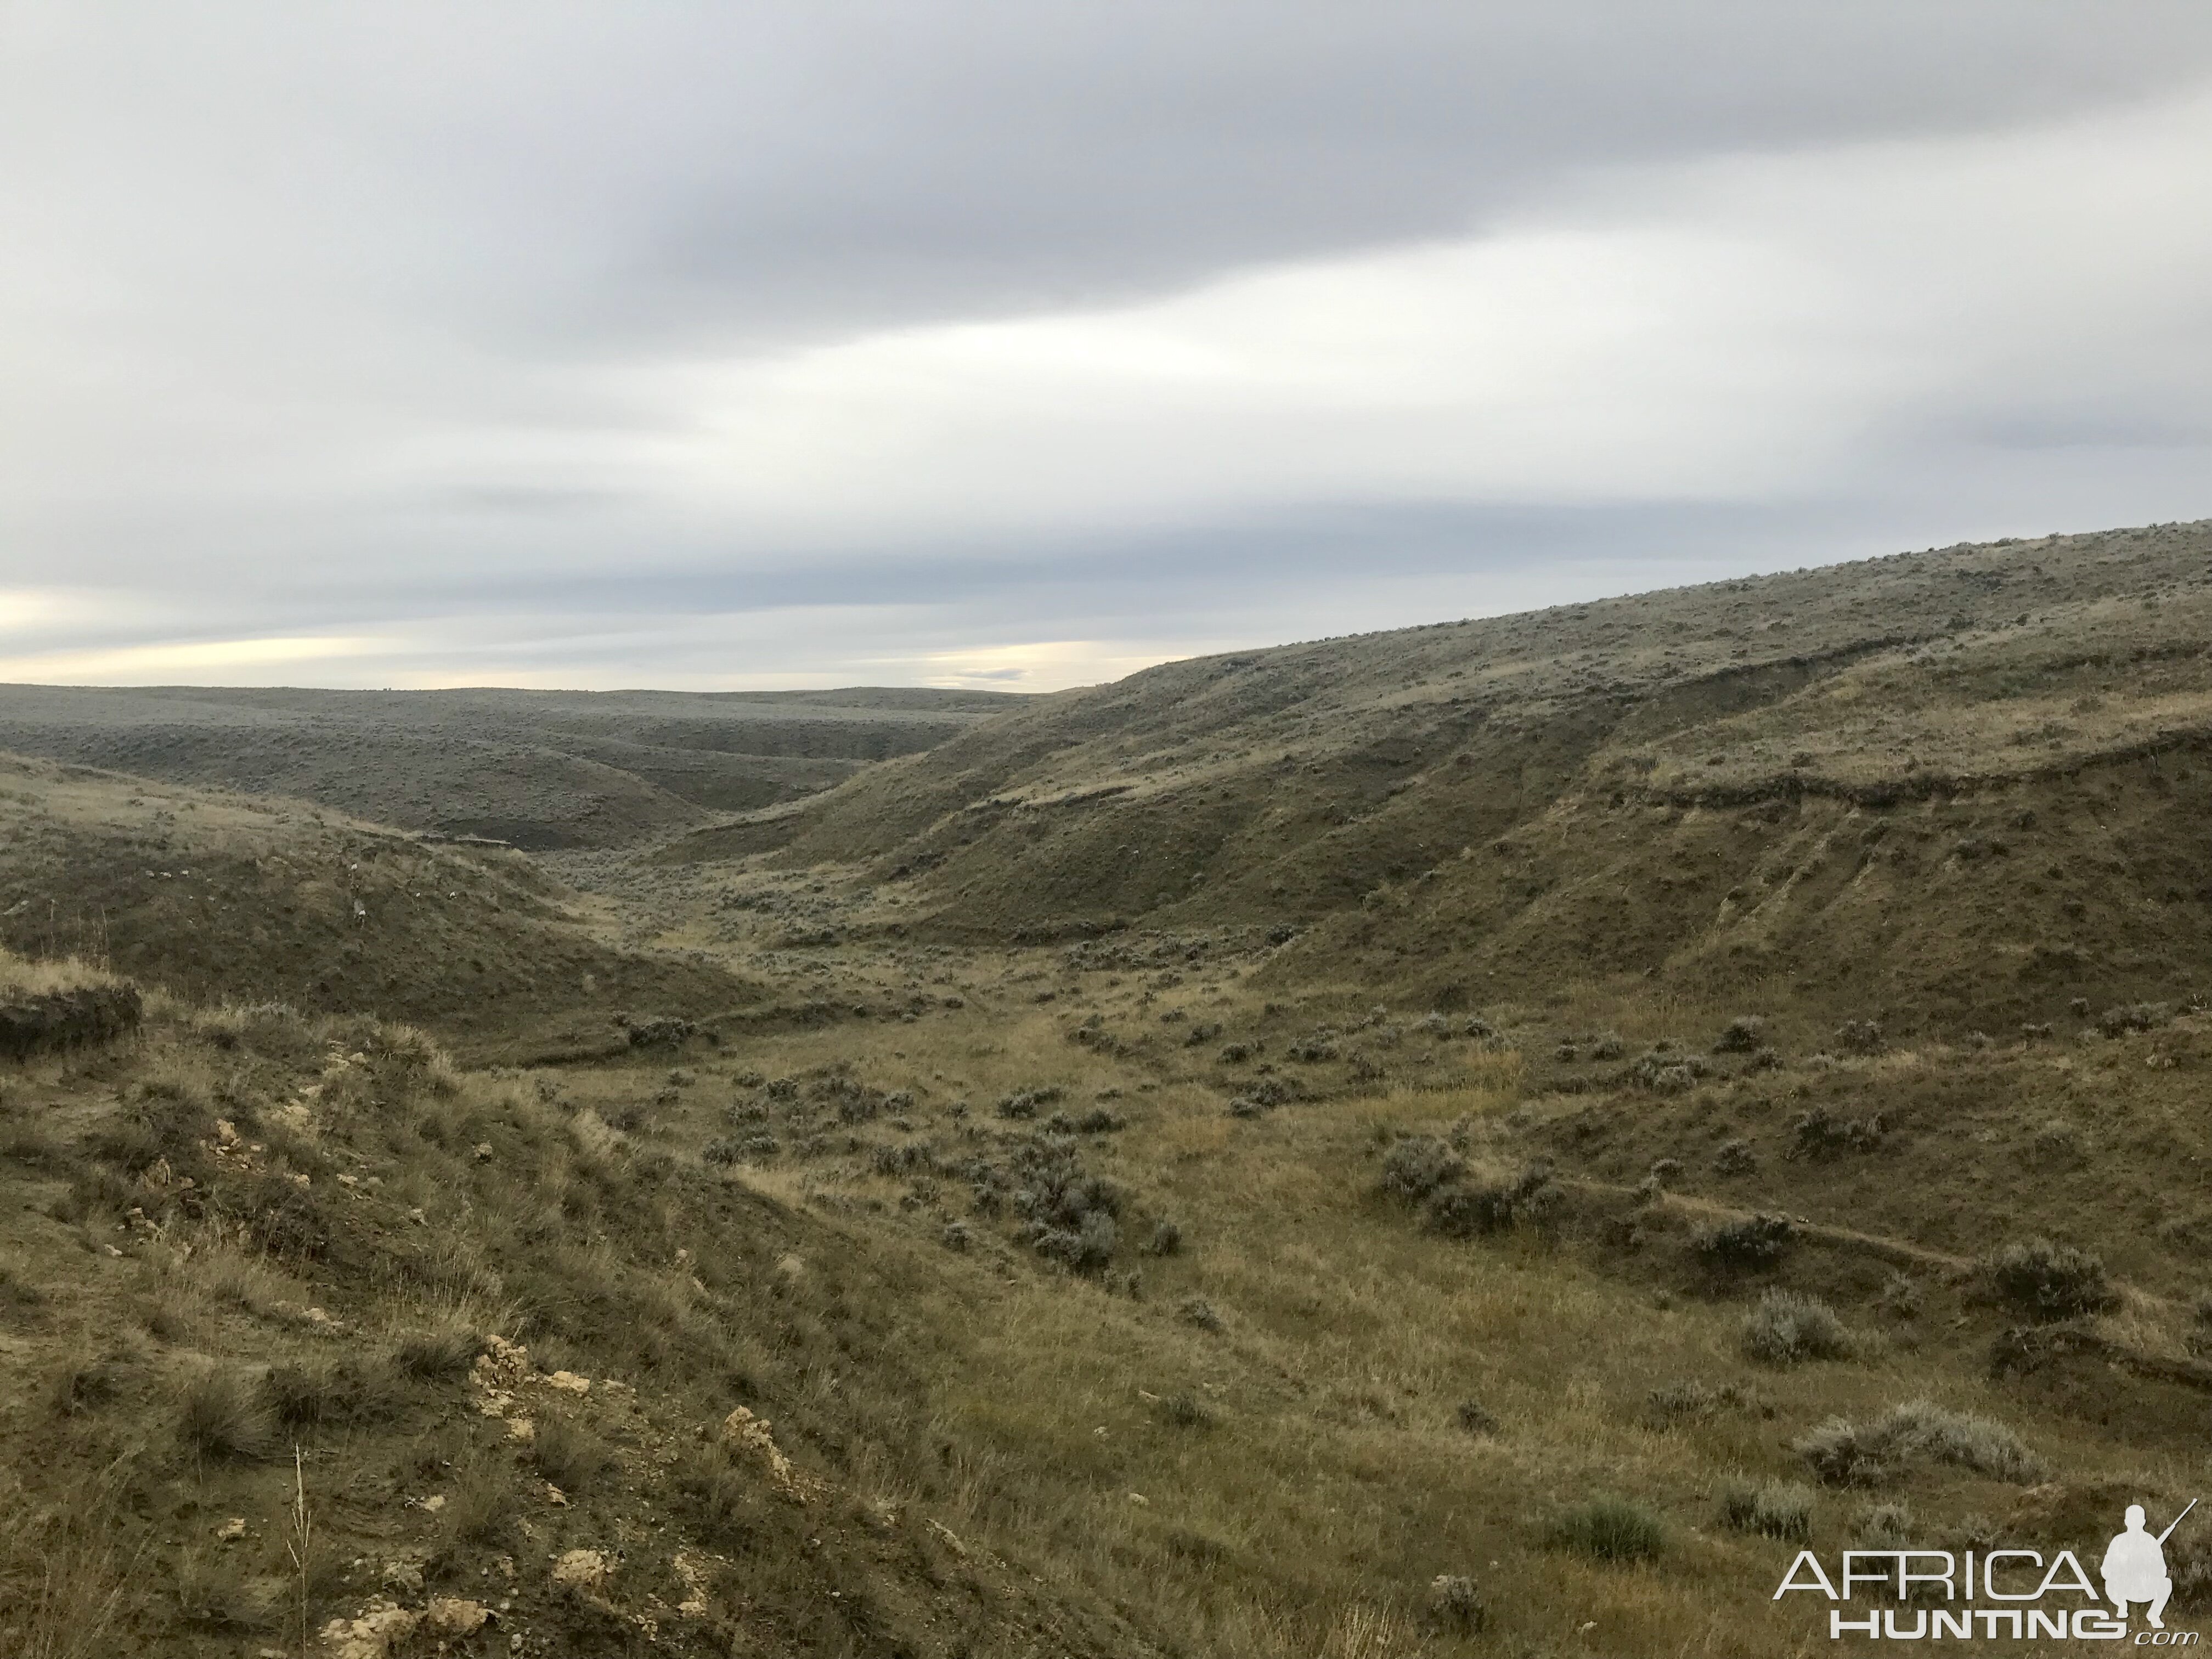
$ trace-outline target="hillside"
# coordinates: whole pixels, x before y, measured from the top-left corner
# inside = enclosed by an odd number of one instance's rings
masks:
[[[41,957],[83,957],[197,1001],[283,1004],[307,1012],[371,1012],[423,1024],[476,1048],[507,1044],[604,1047],[622,1038],[614,1014],[692,1016],[724,1010],[757,996],[757,986],[719,963],[620,949],[524,855],[496,848],[442,846],[291,803],[181,787],[0,754],[0,945]]]
[[[1689,983],[1776,979],[1909,1029],[2009,1029],[2085,994],[2117,1001],[2212,982],[2212,891],[2191,825],[2203,823],[2212,727],[2212,525],[2197,524],[1946,550],[1543,611],[1171,664],[1105,687],[1062,694],[804,803],[689,836],[664,856],[709,862],[770,851],[781,866],[858,866],[908,896],[906,925],[974,941],[1083,938],[1120,927],[1257,927],[1304,935],[1272,971],[1291,979],[1361,977],[1455,1005],[1501,981],[1521,988],[1613,973]]]
[[[362,1018],[317,1019],[278,1008],[193,1010],[156,996],[136,1038],[32,1058],[0,1083],[0,1484],[12,1522],[0,1550],[0,1650],[33,1659],[313,1654],[343,1659],[443,1655],[862,1654],[1138,1656],[1159,1651],[1109,1607],[1066,1594],[985,1545],[976,1528],[993,1483],[917,1433],[938,1353],[902,1315],[941,1293],[910,1256],[854,1252],[835,1227],[644,1146],[560,1100],[558,1079],[462,1076],[421,1032]],[[0,954],[0,1003],[16,993],[22,965]]]
[[[312,807],[21,760],[0,763],[0,1476],[19,1524],[0,1554],[0,1649],[47,1659],[306,1653],[343,1659],[755,1653],[864,1659],[1757,1659],[1830,1651],[1826,1601],[1772,1595],[1799,1550],[2101,1550],[2130,1503],[2165,1526],[2199,1490],[2193,1451],[2212,1391],[2211,855],[2204,835],[2212,530],[2197,526],[2005,544],[1182,665],[1048,699],[803,799],[655,842],[535,853],[420,837]],[[2212,1531],[2190,1521],[2166,1547],[2179,1627],[2212,1613]]]
[[[534,848],[619,845],[727,812],[803,796],[843,781],[873,761],[915,752],[1027,700],[1013,694],[874,689],[793,693],[550,692],[501,690],[392,692],[199,688],[76,688],[0,685],[0,749],[179,782],[297,797],[365,818],[410,829],[490,837]]]

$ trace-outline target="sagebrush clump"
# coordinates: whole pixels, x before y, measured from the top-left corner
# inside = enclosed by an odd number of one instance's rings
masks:
[[[1996,1297],[2020,1310],[2040,1320],[2064,1320],[2104,1310],[2116,1304],[2101,1259],[2088,1252],[2042,1237],[2004,1247],[1983,1261],[1982,1275]]]
[[[1833,1485],[1878,1486],[1898,1478],[1917,1464],[1949,1464],[2018,1484],[2033,1484],[2047,1477],[2048,1467],[2008,1427],[1990,1419],[1953,1410],[1922,1399],[1900,1404],[1871,1422],[1858,1425],[1840,1418],[1832,1419],[1796,1442],[1794,1448],[1822,1481]]]
[[[1809,1488],[1796,1483],[1768,1482],[1759,1485],[1733,1484],[1723,1489],[1720,1504],[1722,1522],[1732,1529],[1796,1542],[1810,1539],[1814,1495]]]
[[[1385,1190],[1419,1204],[1464,1172],[1466,1164],[1446,1143],[1432,1136],[1419,1135],[1401,1138],[1385,1156],[1381,1182]]]
[[[1782,1259],[1795,1239],[1795,1226],[1785,1218],[1762,1214],[1718,1224],[1698,1235],[1693,1244],[1698,1254],[1714,1267],[1750,1270],[1771,1267]]]
[[[1832,1359],[1845,1357],[1851,1350],[1850,1337],[1832,1308],[1814,1296],[1775,1287],[1765,1291],[1745,1317],[1741,1328],[1741,1343],[1747,1356],[1766,1364],[1784,1367],[1811,1359]]]

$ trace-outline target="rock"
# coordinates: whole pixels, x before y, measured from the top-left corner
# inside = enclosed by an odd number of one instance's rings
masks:
[[[773,1440],[769,1424],[741,1406],[734,1409],[723,1422],[720,1433],[720,1441],[733,1455],[766,1468],[771,1484],[785,1497],[802,1503],[813,1494],[812,1484],[802,1478]]]
[[[398,1559],[385,1563],[382,1574],[382,1582],[387,1585],[410,1593],[419,1593],[423,1588],[422,1569],[419,1563],[405,1559]]]
[[[331,1659],[386,1659],[395,1647],[413,1635],[422,1621],[422,1614],[397,1606],[374,1606],[355,1619],[332,1619],[319,1634]]]
[[[599,1591],[613,1576],[617,1564],[604,1551],[580,1548],[569,1550],[556,1560],[550,1575],[552,1583],[562,1588],[587,1593]]]
[[[491,1617],[490,1610],[481,1603],[471,1601],[449,1597],[434,1597],[428,1603],[422,1617],[422,1627],[440,1636],[463,1636],[473,1633],[483,1626]]]
[[[553,1372],[544,1379],[547,1385],[556,1389],[579,1395],[587,1394],[592,1385],[590,1379],[564,1370]]]

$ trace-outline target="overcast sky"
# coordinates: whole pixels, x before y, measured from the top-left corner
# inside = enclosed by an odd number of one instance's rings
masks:
[[[67,682],[732,688],[877,683],[1058,687],[1198,652],[1425,622],[1936,544],[2212,515],[2212,4],[1877,0],[1822,6],[1692,0],[1157,0],[308,5],[0,1],[0,679]]]

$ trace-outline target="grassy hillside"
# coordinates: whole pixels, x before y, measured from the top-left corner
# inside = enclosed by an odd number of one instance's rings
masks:
[[[199,688],[76,688],[0,686],[0,748],[174,781],[293,796],[392,825],[496,838],[529,848],[618,845],[727,812],[802,796],[842,781],[872,762],[921,750],[1026,699],[1006,694],[866,689],[815,693],[539,692],[500,690],[393,692]]]
[[[988,1546],[979,1512],[994,1484],[928,1431],[927,1369],[945,1356],[902,1314],[940,1293],[892,1251],[855,1260],[835,1231],[564,1105],[557,1081],[462,1077],[420,1032],[365,1019],[310,1019],[278,1008],[192,1011],[158,997],[141,1036],[17,1070],[0,1090],[0,1419],[10,1528],[0,1548],[0,1650],[30,1659],[242,1655],[724,1655],[739,1652],[1123,1656],[1157,1651],[1107,1605],[1062,1596]]]
[[[19,1525],[0,1558],[0,1650],[34,1653],[447,1655],[1227,1656],[1228,1659],[1754,1658],[1829,1651],[1825,1604],[1771,1597],[1797,1549],[2064,1547],[2093,1565],[2130,1503],[2163,1526],[2198,1491],[2212,1360],[2211,945],[2205,705],[2212,532],[2174,527],[1984,548],[1182,665],[1057,698],[665,848],[526,853],[434,844],[313,810],[19,762],[0,781],[0,929],[34,961],[0,960],[0,1461]],[[2212,1614],[2212,1533],[2190,1522],[2166,1545],[2179,1629]],[[611,1015],[682,1015],[633,1047]]]
[[[1534,613],[1168,665],[1109,686],[1061,695],[793,808],[690,836],[668,855],[709,861],[773,850],[786,866],[857,864],[911,894],[910,924],[978,941],[1081,937],[1128,925],[1311,930],[1279,970],[1310,979],[1345,974],[1418,986],[1444,1006],[1488,988],[1610,974],[1779,982],[1905,1028],[2008,1030],[2072,1000],[2167,994],[2212,979],[2212,888],[2188,825],[2201,821],[2212,727],[2212,526],[2200,524],[1945,550]]]
[[[431,1026],[473,1048],[593,1046],[622,1040],[614,1014],[696,1016],[724,1010],[757,995],[758,988],[720,963],[621,950],[521,854],[425,844],[412,836],[292,804],[169,786],[0,755],[0,944],[43,957],[80,956],[196,1000],[279,1002],[308,1012],[368,1011]]]

